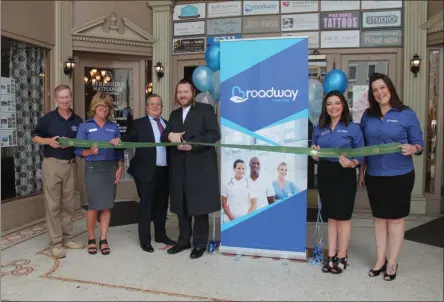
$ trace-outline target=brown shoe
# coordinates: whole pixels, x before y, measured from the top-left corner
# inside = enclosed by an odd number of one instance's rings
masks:
[[[83,249],[85,245],[77,243],[73,241],[68,241],[63,244],[63,245],[65,248],[72,249]]]
[[[66,257],[66,254],[64,249],[62,248],[61,248],[56,247],[52,248],[51,252],[53,257],[56,258],[62,258]]]

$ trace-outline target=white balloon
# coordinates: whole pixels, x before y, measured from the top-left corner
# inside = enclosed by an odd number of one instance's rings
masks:
[[[209,104],[212,105],[216,110],[216,102],[210,94],[206,92],[201,92],[195,97],[195,101],[197,102]]]

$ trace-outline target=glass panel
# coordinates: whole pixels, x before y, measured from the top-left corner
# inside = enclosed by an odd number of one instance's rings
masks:
[[[439,108],[438,107],[440,91],[439,90],[440,81],[443,81],[439,77],[440,61],[440,51],[431,51],[429,58],[429,76],[428,99],[428,113],[426,134],[427,136],[426,161],[426,175],[425,192],[435,194],[435,181],[436,157],[438,113]]]
[[[23,197],[42,192],[42,180],[41,165],[42,161],[41,146],[31,143],[31,132],[36,126],[39,120],[44,114],[45,62],[47,50],[30,44],[3,37],[1,37],[1,90],[0,113],[0,145],[2,149],[1,156],[1,201],[17,197]]]
[[[119,124],[121,137],[125,135],[128,125],[133,119],[133,69],[117,68],[85,67],[84,73],[85,89],[85,116],[87,117],[88,110],[93,97],[99,91],[108,93],[113,97],[114,107],[114,113],[112,117],[112,121]],[[133,179],[127,172],[129,161],[134,155],[134,149],[126,149],[124,152],[125,156],[124,173],[122,180]]]

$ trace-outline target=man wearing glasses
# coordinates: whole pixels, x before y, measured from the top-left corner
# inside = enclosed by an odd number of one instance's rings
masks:
[[[154,221],[155,241],[161,243],[168,245],[175,245],[174,241],[167,237],[165,226],[168,208],[169,193],[168,148],[159,146],[155,148],[136,148],[135,155],[130,161],[130,165],[127,172],[134,178],[140,200],[140,210],[138,227],[139,239],[142,250],[149,252],[155,252],[151,244],[150,221]],[[126,135],[122,140],[129,142],[145,142],[160,143],[160,137],[166,127],[167,121],[161,117],[163,106],[160,96],[153,94],[147,98],[146,105],[147,116],[134,120]]]

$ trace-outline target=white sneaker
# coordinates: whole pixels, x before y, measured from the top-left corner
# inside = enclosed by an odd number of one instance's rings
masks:
[[[64,249],[62,248],[61,248],[56,247],[52,248],[51,252],[53,257],[56,258],[62,258],[66,257],[66,254]]]
[[[83,249],[85,245],[77,243],[73,241],[68,241],[63,244],[63,245],[65,248],[72,249]]]

